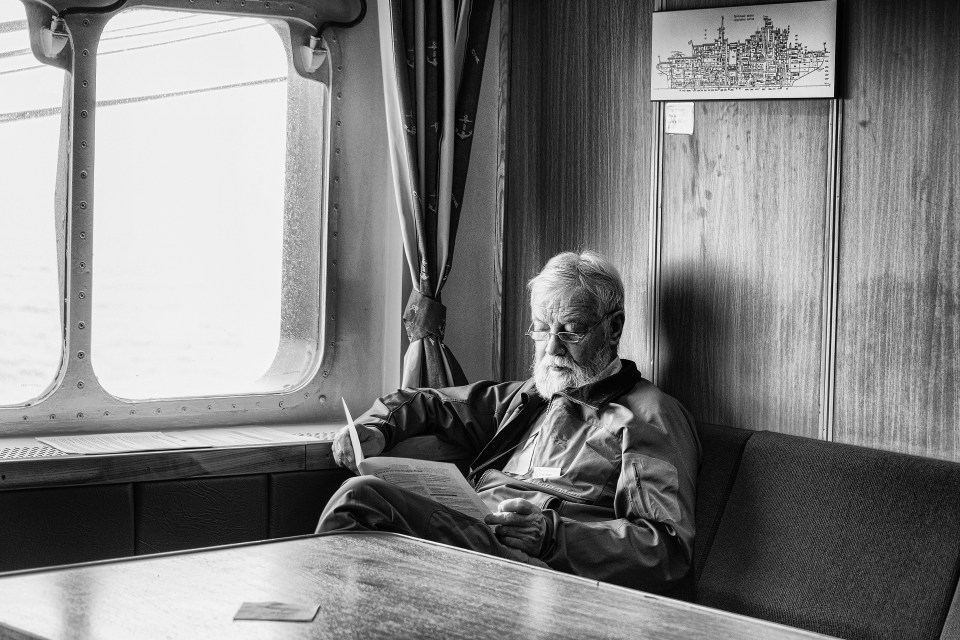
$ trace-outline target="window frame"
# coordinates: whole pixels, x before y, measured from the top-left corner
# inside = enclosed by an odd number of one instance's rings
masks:
[[[241,0],[127,0],[101,8],[74,6],[84,0],[54,0],[54,10],[33,0],[25,0],[32,49],[38,58],[44,60],[43,29],[49,31],[57,11],[69,36],[66,46],[46,62],[67,71],[69,88],[68,133],[61,141],[60,156],[68,167],[58,188],[66,197],[57,203],[57,219],[66,225],[66,239],[58,249],[63,260],[60,273],[64,348],[59,374],[44,393],[27,403],[0,407],[0,430],[3,436],[142,430],[251,424],[285,424],[315,418],[326,397],[322,392],[333,371],[336,325],[338,236],[342,91],[342,58],[337,36],[324,26],[331,20],[347,20],[356,15],[356,4],[339,0],[286,0],[272,3]],[[320,271],[318,346],[314,370],[303,384],[281,392],[225,394],[144,400],[125,400],[109,394],[99,383],[92,364],[91,346],[93,285],[94,180],[97,45],[104,26],[117,12],[136,7],[215,13],[282,21],[292,69],[299,75],[322,83],[328,88],[320,131],[322,145],[320,211],[311,212],[319,229]],[[281,359],[285,334],[302,333],[303,325],[295,306],[280,312],[296,326],[283,319],[277,359]],[[285,205],[284,224],[283,281],[297,269],[287,236],[292,216]],[[295,300],[283,292],[281,305],[290,304]]]

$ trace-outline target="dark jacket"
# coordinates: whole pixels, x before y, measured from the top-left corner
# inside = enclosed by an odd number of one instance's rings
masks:
[[[543,509],[549,524],[548,539],[540,558],[554,569],[629,587],[660,592],[671,591],[687,580],[693,558],[695,490],[700,448],[691,416],[678,402],[641,377],[633,362],[624,359],[619,373],[566,394],[556,394],[549,404],[537,394],[533,381],[504,383],[480,382],[461,387],[438,389],[403,389],[380,400],[357,421],[378,428],[385,434],[387,450],[406,437],[431,434],[467,449],[475,457],[468,478],[491,508],[505,498],[526,498]],[[547,414],[542,424],[530,467],[550,467],[561,470],[559,477],[519,480],[500,471],[522,441],[533,421],[546,410]]]

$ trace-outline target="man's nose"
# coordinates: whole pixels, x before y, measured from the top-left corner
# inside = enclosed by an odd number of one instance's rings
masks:
[[[552,356],[563,354],[566,350],[566,344],[555,334],[550,334],[546,342],[545,353]]]

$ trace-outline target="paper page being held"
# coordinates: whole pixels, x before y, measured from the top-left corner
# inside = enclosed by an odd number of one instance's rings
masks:
[[[355,462],[359,469],[359,465],[364,462],[364,456],[355,423],[343,397],[342,401],[347,420],[349,434],[354,455]]]
[[[376,476],[394,485],[420,495],[431,498],[448,507],[482,521],[485,515],[492,513],[454,464],[407,458],[385,457],[366,458],[357,465],[362,475]]]

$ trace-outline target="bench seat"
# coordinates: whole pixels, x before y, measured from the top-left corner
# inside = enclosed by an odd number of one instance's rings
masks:
[[[698,485],[696,574],[697,603],[843,638],[934,639],[956,635],[956,612],[950,612],[960,569],[960,464],[762,431],[754,432],[709,425],[698,425],[705,452]]]

